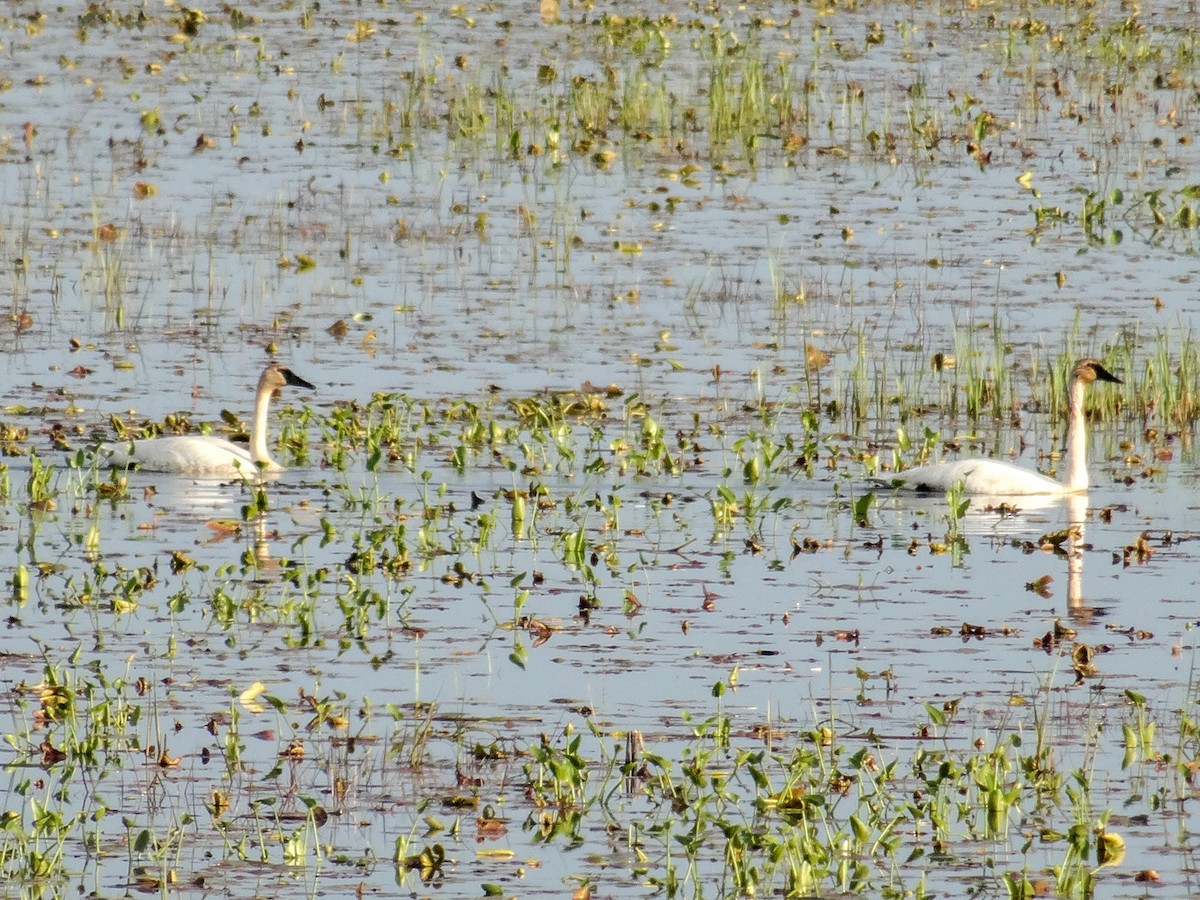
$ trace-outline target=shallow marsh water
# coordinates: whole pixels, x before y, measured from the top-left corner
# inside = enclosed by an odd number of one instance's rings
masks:
[[[1027,894],[1189,896],[1195,879],[1194,558],[1193,352],[1197,71],[1190,11],[1023,4],[687,7],[635,19],[625,8],[564,7],[554,23],[495,7],[241,5],[198,18],[183,7],[69,14],[17,3],[5,8],[1,235],[9,261],[10,326],[0,340],[11,461],[0,522],[11,538],[5,659],[8,794],[0,860],[14,893],[371,893],[559,895],[585,885],[597,896]],[[1050,370],[1084,352],[1107,358],[1128,385],[1094,396],[1092,472],[1080,573],[1039,541],[1078,520],[1058,502],[1008,515],[972,507],[958,523],[944,498],[872,498],[863,520],[855,506],[904,433],[938,452],[1016,453],[1030,466],[1058,443]],[[280,398],[288,471],[263,490],[131,472],[126,485],[70,459],[115,427],[178,415],[221,429],[223,408],[247,416],[250,386],[271,354],[321,386],[318,396]],[[1121,864],[1095,869],[1105,827],[1127,842]],[[47,505],[34,484],[40,464],[53,464]]]

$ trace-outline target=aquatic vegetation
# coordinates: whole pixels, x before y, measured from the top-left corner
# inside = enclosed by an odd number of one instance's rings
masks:
[[[202,722],[168,729],[151,682],[132,661],[120,677],[78,664],[104,653],[101,644],[58,663],[48,647],[36,694],[38,705],[12,743],[27,760],[37,754],[66,780],[98,753],[140,754],[159,773],[172,773],[188,755],[221,761],[228,779],[196,786],[207,802],[207,823],[192,814],[123,820],[132,871],[140,883],[167,885],[182,877],[190,847],[206,846],[229,861],[260,859],[303,868],[329,858],[370,859],[326,832],[353,804],[396,787],[385,758],[405,758],[414,798],[428,795],[422,773],[453,771],[458,785],[434,793],[455,818],[431,840],[411,831],[393,846],[398,878],[437,881],[463,878],[462,831],[470,826],[493,841],[517,823],[533,843],[586,848],[597,816],[626,839],[630,874],[675,893],[712,878],[731,891],[888,892],[912,889],[956,868],[973,843],[1006,845],[993,875],[1015,885],[1033,882],[1051,865],[1063,893],[1087,895],[1094,849],[1108,836],[1104,797],[1089,799],[1088,750],[1047,730],[1070,727],[1052,705],[1051,677],[1017,706],[1041,711],[1032,721],[1014,712],[984,740],[961,702],[928,704],[914,745],[896,745],[840,721],[853,707],[746,724],[724,707],[743,681],[737,666],[711,690],[717,704],[624,747],[624,732],[584,709],[557,734],[530,735],[517,722],[508,728],[468,716],[444,722],[433,707],[387,716],[343,689],[301,686],[297,694],[244,691]],[[76,615],[111,616],[113,626],[167,600],[174,621],[211,623],[227,650],[246,652],[266,633],[293,652],[355,658],[383,668],[436,641],[438,628],[425,603],[434,584],[474,590],[488,609],[496,582],[507,579],[516,592],[509,623],[495,616],[509,664],[529,672],[544,666],[544,648],[578,640],[590,617],[646,617],[648,595],[631,580],[664,553],[663,538],[645,542],[679,501],[664,496],[634,516],[626,489],[577,488],[602,473],[588,460],[620,443],[634,484],[680,477],[657,463],[679,455],[664,445],[670,413],[633,398],[616,410],[500,395],[486,403],[407,401],[377,395],[364,408],[300,409],[284,429],[305,445],[305,429],[319,428],[326,457],[337,451],[340,478],[376,483],[368,502],[345,507],[363,517],[358,528],[322,519],[320,549],[294,529],[290,553],[274,556],[270,520],[292,502],[272,484],[254,489],[240,519],[212,530],[245,547],[234,563],[220,541],[172,556],[170,569],[115,570],[97,561],[91,575],[67,576]],[[780,435],[781,411],[755,408],[731,431],[709,431],[707,453],[729,459],[709,497],[715,544],[740,525],[753,543],[773,543],[765,518],[795,509],[796,501],[778,493],[794,479],[798,444]],[[63,874],[74,843],[102,840],[96,805],[74,806],[21,785],[32,818],[10,821],[6,872],[18,879]],[[560,565],[578,579],[578,618],[546,619],[545,572]],[[1127,752],[1155,755],[1157,726],[1142,703],[1121,727]],[[965,503],[950,497],[946,539],[960,565],[969,543]],[[498,562],[546,534],[534,576]],[[312,778],[333,762],[339,772],[333,803],[314,794]],[[273,745],[276,758],[249,786],[257,742]],[[31,459],[30,497],[45,495],[49,469]],[[820,417],[809,409],[802,420],[812,443],[823,433]],[[138,503],[128,490],[106,497],[116,510],[128,510]],[[273,714],[276,726],[253,735],[248,720]],[[1017,839],[1033,820],[1044,834],[1039,845]],[[466,497],[456,478],[470,484],[470,517],[455,506]],[[94,484],[80,478],[67,484],[86,497]],[[704,590],[704,610],[718,608],[718,594]],[[189,627],[193,647],[215,642]],[[518,767],[523,779],[512,792],[510,767]],[[1022,736],[1031,728],[1039,737],[1031,750]],[[427,665],[412,659],[413,684]],[[516,475],[530,488],[502,487]],[[996,640],[980,627],[973,639]],[[426,804],[413,806],[414,827]]]

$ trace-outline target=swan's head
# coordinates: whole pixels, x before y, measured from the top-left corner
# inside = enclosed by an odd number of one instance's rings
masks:
[[[272,362],[264,370],[260,378],[258,391],[268,390],[274,392],[286,385],[314,390],[314,385],[299,377],[289,369]]]
[[[1119,384],[1124,383],[1096,360],[1089,358],[1085,358],[1078,361],[1073,369],[1072,378],[1085,384],[1090,384],[1096,381],[1100,381]]]

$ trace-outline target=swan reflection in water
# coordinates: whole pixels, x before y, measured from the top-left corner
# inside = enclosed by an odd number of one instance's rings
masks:
[[[281,484],[274,473],[266,473],[256,485],[213,478],[168,478],[130,487],[141,494],[152,517],[151,523],[137,526],[151,529],[160,536],[173,534],[186,535],[198,544],[210,545],[230,541],[243,541],[259,567],[268,568],[278,565],[272,559],[271,544],[284,538],[279,525],[286,527],[286,513],[295,516],[297,508],[287,503],[286,494],[291,485]],[[285,512],[284,523],[268,524],[268,512],[256,512],[256,491],[268,491],[275,515]]]
[[[1083,582],[1083,561],[1087,546],[1085,530],[1088,513],[1088,495],[1084,493],[1062,495],[1032,495],[1019,498],[987,496],[969,497],[970,504],[961,524],[966,534],[975,537],[985,534],[994,540],[1053,551],[1055,557],[1065,560],[1067,567],[1067,615],[1075,622],[1085,624],[1093,620],[1097,613],[1096,609],[1086,605]],[[928,508],[928,503],[914,504],[915,494],[897,494],[892,497],[897,509]],[[1032,531],[1040,525],[1042,532]]]
[[[1094,608],[1085,606],[1083,591],[1083,559],[1085,547],[1085,523],[1087,512],[1087,495],[1073,495],[1066,498],[1069,535],[1064,550],[1066,555],[1068,576],[1067,587],[1068,612],[1072,620],[1082,623],[1090,622],[1095,612]]]
[[[1065,559],[1067,566],[1067,615],[1078,624],[1088,624],[1096,615],[1096,609],[1085,605],[1083,582],[1083,569],[1084,555],[1087,548],[1085,529],[1088,512],[1088,499],[1086,494],[1078,493],[1055,497],[1024,497],[1019,503],[1019,512],[1026,513],[1037,511],[1047,514],[1046,521],[1065,521],[1065,526],[1043,534],[1040,543],[1043,547],[1052,545],[1054,556]],[[1063,513],[1062,519],[1054,516],[1055,508]]]

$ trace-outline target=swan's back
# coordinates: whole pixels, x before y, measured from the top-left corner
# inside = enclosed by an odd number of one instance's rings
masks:
[[[971,495],[1011,496],[1030,495],[1060,495],[1067,492],[1063,484],[1040,473],[1003,461],[991,459],[966,459],[908,469],[891,476],[875,479],[881,483],[904,491],[917,492],[945,492],[961,482],[964,493]]]
[[[236,475],[251,476],[258,473],[259,467],[252,461],[249,449],[218,437],[203,435],[161,437],[109,445],[108,464],[125,467],[136,464],[142,471],[199,475]],[[272,463],[267,470],[278,469],[278,465]]]

